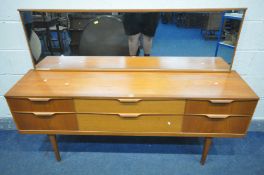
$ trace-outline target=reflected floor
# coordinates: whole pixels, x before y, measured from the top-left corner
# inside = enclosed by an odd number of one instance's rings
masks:
[[[164,24],[160,23],[157,29],[156,35],[154,38],[153,44],[152,55],[165,56],[214,56],[217,44],[217,40],[205,40],[201,33],[201,29],[197,28],[188,28],[178,27],[174,24]],[[231,63],[232,58],[234,49],[220,45],[218,55],[224,58],[227,63]],[[166,45],[166,47],[163,46]]]
[[[174,24],[164,24],[160,23],[157,29],[156,34],[153,41],[152,56],[214,56],[216,48],[217,40],[205,40],[201,33],[201,29],[197,28],[188,28],[178,27]],[[227,63],[231,63],[232,58],[234,50],[235,49],[224,46],[220,46],[219,49],[218,55],[224,58]],[[64,55],[71,55],[69,45],[70,41],[69,34],[65,31],[63,35],[64,41],[69,44],[65,44],[65,50]],[[44,52],[44,55],[50,55],[50,52]],[[57,36],[54,32],[53,38]],[[53,43],[58,46],[58,41],[57,43]],[[143,55],[143,51],[141,51],[141,55]],[[56,55],[60,55],[59,53]],[[43,48],[44,51],[46,50]]]

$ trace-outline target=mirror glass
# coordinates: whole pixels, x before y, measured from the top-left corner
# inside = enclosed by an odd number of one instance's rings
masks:
[[[48,56],[147,56],[170,57],[222,57],[227,64],[231,65],[237,43],[242,22],[245,10],[240,10],[197,12],[182,12],[178,11],[172,12],[108,12],[103,13],[87,12],[49,12],[27,11],[19,10],[32,55],[35,65]]]

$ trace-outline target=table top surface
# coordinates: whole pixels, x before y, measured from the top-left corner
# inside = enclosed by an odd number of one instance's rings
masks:
[[[84,71],[47,71],[31,70],[7,92],[6,97],[70,97],[103,98],[160,98],[205,99],[258,99],[257,96],[240,76],[234,71],[227,73],[213,73],[169,72],[117,72],[113,71],[106,72]]]
[[[192,72],[196,71],[205,72],[227,72],[230,70],[230,66],[220,57],[136,57],[108,56],[107,57],[101,56],[47,56],[35,66],[37,70],[68,70],[81,71],[85,70],[94,71],[153,71],[185,71]]]

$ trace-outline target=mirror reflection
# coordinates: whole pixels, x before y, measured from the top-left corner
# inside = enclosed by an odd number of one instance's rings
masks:
[[[20,11],[21,17],[32,54],[34,62],[37,63],[47,56],[55,55],[74,56],[183,56],[194,57],[198,56],[211,57],[219,56],[223,58],[228,64],[232,63],[235,48],[237,44],[240,29],[243,17],[244,10],[238,10],[234,11],[210,12],[142,12],[133,13],[129,12],[123,13],[108,13],[76,12],[71,13],[61,12],[46,12]]]

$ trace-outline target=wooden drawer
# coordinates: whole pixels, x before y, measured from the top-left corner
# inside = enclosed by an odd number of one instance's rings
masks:
[[[23,111],[42,112],[48,112],[46,111],[55,112],[74,112],[74,104],[72,99],[61,99],[41,98],[8,98],[8,103],[11,110],[12,111]]]
[[[13,116],[16,122],[18,129],[23,130],[77,130],[78,128],[77,122],[75,114],[66,114],[38,112],[34,113],[15,113],[14,111]]]
[[[250,122],[251,118],[251,116],[234,116],[222,115],[224,116],[218,115],[210,115],[208,116],[204,115],[204,116],[200,115],[194,116],[196,115],[188,115],[183,117],[183,123],[182,130],[183,132],[204,133],[231,133],[244,134],[246,131]]]
[[[256,106],[257,102],[258,101],[242,101],[224,100],[188,100],[186,103],[185,113],[186,115],[191,114],[235,114],[248,115],[252,115]]]
[[[135,132],[178,132],[181,130],[182,122],[182,116],[176,115],[142,115],[137,117],[132,115],[137,115],[135,114],[124,114],[120,115],[116,114],[78,114],[77,117],[78,121],[79,129],[83,131],[97,131],[102,132],[100,131],[111,132],[131,132],[131,134]]]
[[[107,113],[139,113],[160,114],[184,114],[185,102],[184,100],[152,100],[130,99],[118,99],[100,100],[80,99],[76,99],[75,102],[75,107],[77,112],[86,112]]]

